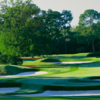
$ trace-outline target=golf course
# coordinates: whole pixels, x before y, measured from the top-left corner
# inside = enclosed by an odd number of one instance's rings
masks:
[[[0,0],[0,100],[100,100],[100,0]]]
[[[70,100],[68,99],[75,100],[73,99],[77,100],[82,99],[82,100],[87,99],[89,100],[94,99],[100,99],[100,58],[98,57],[87,57],[87,54],[89,53],[79,53],[75,54],[67,54],[51,55],[44,58],[40,56],[32,58],[30,57],[24,57],[20,58],[23,59],[23,64],[22,66],[14,65],[6,65],[4,64],[0,65],[0,100],[16,100],[14,99],[23,100]]]

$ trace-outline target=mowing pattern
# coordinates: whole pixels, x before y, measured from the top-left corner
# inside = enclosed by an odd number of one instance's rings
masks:
[[[83,54],[78,54],[74,55],[58,55],[58,57],[54,56],[50,57],[50,59],[56,59],[64,61],[67,59],[68,62],[71,59],[72,62],[74,58],[77,61],[79,58],[84,59],[87,61],[93,61],[89,63],[84,63],[74,64],[70,63],[68,64],[56,63],[56,64],[54,63],[43,62],[47,59],[37,59],[33,60],[31,59],[25,58],[23,66],[14,66],[6,67],[9,65],[1,65],[0,70],[3,70],[9,75],[7,72],[14,73],[12,74],[17,74],[21,72],[38,71],[45,71],[49,73],[47,74],[35,76],[29,76],[21,77],[23,76],[17,77],[0,77],[0,86],[3,90],[6,86],[7,88],[18,87],[18,90],[11,92],[4,92],[0,91],[0,96],[1,94],[3,98],[4,95],[17,95],[24,94],[21,96],[24,96],[30,94],[34,94],[30,96],[37,96],[37,93],[39,93],[38,96],[44,96],[42,95],[41,94],[49,94],[47,93],[51,94],[47,96],[49,96],[54,95],[55,90],[56,92],[55,96],[56,95],[59,94],[60,97],[61,93],[68,96],[68,95],[72,96],[72,97],[77,95],[77,96],[81,94],[81,96],[84,95],[84,96],[89,95],[87,96],[94,95],[100,95],[100,65],[99,58],[83,56]],[[81,91],[82,92],[77,92],[77,91]],[[52,60],[48,61],[50,62]],[[64,92],[59,92],[62,91]],[[47,95],[43,95],[45,96]]]

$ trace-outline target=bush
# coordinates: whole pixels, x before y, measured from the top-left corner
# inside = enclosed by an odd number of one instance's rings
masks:
[[[17,65],[22,65],[23,64],[23,60],[19,58],[17,60]]]
[[[0,64],[7,64],[18,65],[22,65],[23,62],[22,59],[18,58],[20,57],[9,55],[0,55]]]
[[[8,55],[0,55],[0,64],[7,64],[8,63],[7,56]]]
[[[14,56],[9,56],[9,63],[13,65],[22,65],[23,62],[22,59],[18,58],[20,57]]]
[[[13,65],[17,65],[17,57],[15,56],[10,56],[9,59],[9,63]]]
[[[96,53],[91,53],[86,56],[88,57],[99,57],[100,56],[100,52],[94,52]]]

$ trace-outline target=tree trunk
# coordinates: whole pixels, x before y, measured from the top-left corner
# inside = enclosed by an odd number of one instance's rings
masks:
[[[94,40],[92,33],[92,28],[90,28],[91,33],[92,37],[92,48],[94,54],[95,51]]]
[[[94,19],[90,18],[90,30],[92,37],[92,46],[93,54],[95,51],[94,40],[92,32],[92,28],[93,20]]]
[[[94,40],[92,36],[92,45],[93,53],[95,53],[95,51]]]
[[[59,40],[57,35],[57,54],[59,54]]]
[[[65,54],[67,54],[67,47],[66,38],[65,41]]]

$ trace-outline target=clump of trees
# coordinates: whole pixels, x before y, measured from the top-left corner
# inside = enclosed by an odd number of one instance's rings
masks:
[[[23,61],[22,59],[21,59],[17,56],[5,55],[0,55],[0,64],[7,64],[18,65],[22,65]]]
[[[2,54],[18,56],[26,56],[45,55],[55,54],[68,53],[87,52],[96,51],[100,51],[99,44],[100,46],[100,39],[99,35],[100,31],[100,13],[92,9],[87,10],[82,14],[80,16],[79,21],[79,25],[74,28],[72,28],[70,24],[73,18],[71,11],[65,10],[64,9],[61,13],[57,11],[54,11],[50,9],[47,11],[42,10],[35,4],[30,0],[5,0],[1,3],[0,16],[0,51]]]
[[[1,27],[0,32],[0,52],[3,54],[21,56],[26,56],[43,55],[55,53],[59,53],[59,39],[63,37],[63,36],[61,33],[62,30],[67,28],[70,27],[70,23],[73,17],[72,16],[71,12],[66,10],[62,11],[62,13],[55,11],[53,11],[49,9],[48,11],[44,11],[40,10],[40,8],[34,4],[33,4],[31,0],[25,0],[27,1],[21,0],[9,0],[11,1],[6,0],[1,3],[0,16],[0,23]]]
[[[87,11],[86,9],[84,13],[80,15],[79,20],[79,25],[77,26],[73,29],[74,31],[75,33],[76,31],[76,36],[78,48],[82,49],[79,51],[82,52],[99,52],[100,50],[99,43],[100,45],[100,13],[95,10],[91,9],[88,9]]]

